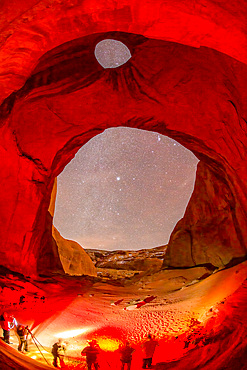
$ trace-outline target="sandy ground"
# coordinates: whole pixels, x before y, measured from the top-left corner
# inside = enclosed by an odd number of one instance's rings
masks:
[[[136,347],[136,361],[135,370],[140,368],[138,346],[148,333],[152,333],[161,341],[166,338],[174,340],[178,336],[199,324],[204,325],[208,319],[217,314],[221,305],[227,297],[234,293],[247,277],[247,264],[243,263],[230,269],[220,271],[200,281],[198,277],[202,276],[205,272],[204,268],[162,271],[137,277],[123,286],[114,285],[108,282],[97,282],[86,293],[78,294],[66,309],[54,318],[40,325],[33,332],[38,341],[44,348],[39,347],[50,364],[52,357],[50,353],[52,344],[59,338],[63,338],[67,348],[66,356],[70,356],[65,360],[68,364],[72,359],[80,358],[80,351],[87,345],[87,341],[96,338],[101,348],[109,354],[107,358],[111,369],[118,368],[113,358],[114,350],[127,339]],[[176,350],[169,350],[167,346],[165,353],[162,346],[155,351],[154,361],[168,361],[180,358],[186,350],[183,343],[176,343]],[[36,359],[45,363],[37,348],[31,341],[29,354],[25,355]],[[135,308],[136,301],[152,295],[157,298],[139,308]],[[17,349],[17,340],[12,334],[13,347]],[[118,304],[113,306],[113,302],[123,300]],[[106,361],[106,357],[102,356],[102,361]],[[65,298],[61,296],[61,302]]]

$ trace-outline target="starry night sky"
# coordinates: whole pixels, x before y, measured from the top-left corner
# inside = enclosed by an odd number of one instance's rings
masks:
[[[167,244],[170,235],[176,223],[183,215],[194,186],[196,167],[198,160],[191,152],[172,139],[152,132],[121,127],[109,129],[92,139],[80,149],[75,157],[58,177],[58,188],[54,224],[63,237],[77,241],[84,248],[112,250],[121,249],[135,249],[151,248],[161,245]]]

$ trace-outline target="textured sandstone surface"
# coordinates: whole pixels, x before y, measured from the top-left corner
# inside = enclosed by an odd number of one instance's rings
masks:
[[[177,224],[170,238],[169,244],[164,262],[163,267],[167,266],[178,267],[200,265],[209,263],[213,265],[212,267],[223,267],[234,261],[235,254],[232,253],[232,246],[234,246],[235,251],[239,250],[239,257],[242,249],[244,258],[245,241],[236,215],[237,209],[241,207],[238,200],[234,198],[230,188],[227,183],[223,180],[217,170],[211,171],[208,165],[201,161],[198,166],[194,191],[183,218]]]
[[[85,250],[91,258],[94,263],[96,267],[103,268],[125,270],[145,271],[150,269],[154,270],[158,270],[161,268],[167,247],[168,246],[163,246],[150,249],[144,249],[136,251],[111,251],[89,250]]]
[[[196,47],[205,46],[222,52],[246,63],[247,57],[246,17],[247,13],[245,0],[222,1],[208,0],[198,4],[193,1],[176,0],[170,1],[156,0],[155,5],[148,0],[143,0],[140,4],[139,0],[120,0],[116,1],[106,0],[100,2],[93,0],[80,1],[76,0],[30,0],[26,1],[20,0],[6,0],[1,2],[1,15],[0,20],[1,34],[0,38],[1,48],[1,67],[4,72],[1,76],[2,86],[0,93],[2,100],[12,92],[19,89],[24,83],[39,59],[44,53],[61,44],[86,35],[116,30],[138,34],[157,39],[169,40]]]
[[[155,350],[154,361],[155,369],[208,369],[208,362],[214,370],[227,369],[246,368],[245,361],[246,345],[245,341],[246,325],[246,312],[247,290],[246,281],[247,271],[246,263],[228,269],[224,269],[200,281],[194,279],[205,271],[205,267],[161,271],[151,276],[143,276],[141,281],[125,287],[108,284],[98,280],[95,284],[86,287],[81,278],[81,284],[75,287],[74,283],[80,280],[69,277],[64,282],[64,287],[59,283],[60,277],[39,283],[29,284],[13,275],[9,275],[5,287],[23,287],[17,292],[12,289],[7,303],[15,303],[18,294],[28,293],[23,303],[15,306],[14,314],[18,321],[32,323],[33,318],[40,326],[31,330],[49,353],[43,352],[51,364],[50,348],[54,341],[54,335],[66,331],[67,333],[76,328],[87,329],[82,335],[67,337],[67,355],[77,359],[79,370],[81,361],[80,352],[90,339],[96,338],[102,348],[100,363],[102,370],[119,367],[119,353],[107,351],[107,341],[116,345],[129,339],[136,350],[133,356],[132,368],[136,370],[141,370],[142,354],[140,346],[147,333],[152,332],[159,339],[159,347]],[[0,340],[0,361],[6,365],[6,370],[17,369],[38,369],[47,368],[44,359],[39,354],[34,344],[29,345],[31,352],[24,356],[16,350],[18,343],[15,337],[11,348]],[[141,299],[155,293],[155,299],[138,309],[127,310],[136,300]],[[44,363],[39,363],[30,359],[34,354]],[[41,300],[42,284],[45,289],[45,301]],[[55,308],[60,312],[52,317]],[[36,292],[34,298],[30,292]],[[67,364],[70,357],[65,359]],[[117,305],[111,304],[120,301]],[[108,364],[104,361],[107,357]],[[71,367],[76,365],[74,361]],[[2,284],[4,279],[0,278]]]
[[[77,276],[84,275],[97,276],[96,269],[90,257],[77,242],[63,238],[57,229],[52,225],[52,236],[56,244],[58,250],[59,258],[61,262],[64,272],[70,275]],[[50,203],[48,211],[52,218],[54,217],[56,196],[57,192],[57,179],[55,179],[51,195]]]
[[[156,131],[174,138],[195,153],[207,169],[208,180],[200,200],[202,209],[198,212],[197,229],[193,243],[193,255],[200,256],[191,261],[191,242],[187,234],[179,233],[184,246],[180,264],[186,266],[206,262],[217,266],[226,264],[233,258],[243,258],[246,254],[247,227],[246,208],[246,185],[247,181],[246,160],[246,125],[247,115],[246,100],[247,66],[214,50],[203,48],[198,49],[166,41],[149,39],[137,35],[111,32],[107,34],[96,34],[78,39],[60,46],[44,55],[23,87],[1,105],[2,122],[1,156],[5,159],[1,163],[2,192],[0,196],[2,217],[1,221],[0,255],[7,267],[30,274],[62,271],[57,249],[52,240],[52,219],[48,211],[54,179],[72,158],[78,149],[92,137],[107,128],[121,125]],[[114,70],[104,70],[96,61],[93,50],[98,41],[106,37],[116,37],[130,48],[133,57],[124,65]],[[169,248],[170,265],[177,265],[176,246],[181,242],[177,239]],[[215,191],[221,199],[217,200],[220,211],[215,209]],[[220,218],[214,218],[211,209],[221,213]],[[226,235],[232,230],[232,235],[226,245]],[[196,197],[192,197],[190,207],[196,202]],[[224,230],[210,234],[211,229]],[[216,188],[222,188],[226,194],[222,194]],[[202,258],[200,247],[205,252]],[[217,246],[217,256],[213,253]],[[213,187],[209,183],[216,182]]]
[[[60,234],[55,227],[53,227],[52,234],[55,240],[58,247],[58,251],[61,262],[65,273],[76,276],[77,275],[81,276],[82,275],[97,276],[96,270],[91,259],[79,244],[74,241],[63,238]]]
[[[0,22],[0,97],[2,104],[0,110],[0,174],[1,182],[0,205],[0,260],[10,269],[36,278],[38,274],[64,273],[57,246],[52,236],[52,215],[48,212],[54,180],[83,144],[106,128],[122,125],[156,131],[174,138],[200,158],[195,190],[183,219],[177,224],[170,241],[164,266],[188,267],[203,264],[219,267],[246,258],[247,218],[246,124],[247,120],[247,59],[246,0],[220,1],[159,1],[154,2],[129,0],[114,1],[40,0],[10,0],[2,2]],[[160,364],[157,369],[169,368],[182,369],[193,367],[203,369],[246,368],[246,284],[239,285],[238,291],[231,291],[224,302],[221,295],[240,277],[242,266],[236,267],[230,282],[223,279],[219,288],[212,293],[214,299],[205,299],[216,315],[207,327],[206,345],[201,341],[178,361]],[[113,71],[103,70],[96,62],[93,53],[95,45],[105,37],[117,38],[129,47],[132,57],[127,64]],[[27,364],[19,354],[11,353],[7,349],[1,359],[10,369],[37,368],[37,364]],[[192,286],[191,291],[183,290],[185,302],[210,289],[212,279],[208,285]],[[63,282],[51,280],[44,292],[54,295]],[[159,328],[158,314],[145,315],[144,326],[157,322]],[[17,294],[15,275],[8,296]],[[61,305],[48,306],[50,315],[61,309]],[[98,318],[99,314],[92,303],[92,316]],[[135,324],[137,315],[134,310],[130,322]],[[105,292],[107,286],[99,284],[98,289]],[[167,314],[176,317],[177,313],[166,310]],[[33,318],[33,312],[29,306],[28,315]],[[164,301],[161,307],[163,319],[165,305]],[[181,303],[181,296],[179,291],[176,300]]]

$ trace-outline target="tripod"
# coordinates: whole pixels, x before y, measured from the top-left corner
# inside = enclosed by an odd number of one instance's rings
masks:
[[[50,365],[50,364],[45,357],[39,347],[40,346],[46,351],[44,347],[41,344],[30,330],[27,326],[26,328],[27,330],[29,334],[30,334],[33,341],[39,351],[41,355],[44,359],[47,364]]]

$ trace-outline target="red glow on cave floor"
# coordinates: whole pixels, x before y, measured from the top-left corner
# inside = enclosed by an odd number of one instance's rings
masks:
[[[155,290],[157,297],[146,305],[131,311],[124,310],[131,297],[137,297],[138,289],[135,285],[123,287],[97,281],[93,283],[91,279],[78,281],[71,278],[63,278],[59,276],[39,281],[28,281],[10,274],[5,276],[5,284],[2,288],[4,300],[0,302],[2,311],[12,312],[19,322],[29,324],[35,336],[45,349],[44,354],[50,364],[52,362],[51,349],[52,344],[57,340],[59,333],[72,332],[73,338],[68,334],[63,340],[68,343],[65,361],[67,369],[85,369],[85,360],[81,357],[80,352],[87,344],[87,340],[96,339],[101,349],[99,359],[102,369],[118,369],[120,364],[118,349],[127,338],[135,349],[132,362],[132,370],[141,369],[142,355],[141,344],[149,332],[153,333],[159,341],[159,345],[156,349],[153,359],[156,369],[170,368],[185,369],[191,361],[196,364],[197,368],[204,368],[210,351],[212,361],[217,364],[220,345],[227,349],[224,353],[220,354],[221,361],[231,357],[231,340],[241,348],[241,342],[245,329],[239,319],[239,314],[246,315],[246,288],[245,281],[247,272],[245,264],[241,264],[241,268],[237,266],[233,268],[218,273],[200,282],[169,293],[165,292],[165,288],[157,285]],[[28,369],[45,368],[44,360],[37,351],[33,343],[29,345],[31,352],[25,356],[16,352],[17,340],[12,332],[13,348],[0,341],[0,360],[14,358],[16,369]],[[166,276],[168,289],[171,275],[175,272],[162,272],[162,277]],[[123,300],[118,306],[111,305],[111,301]],[[234,315],[234,305],[237,305],[239,313]],[[182,274],[191,274],[190,270],[184,270]],[[41,363],[29,358],[35,356]],[[221,289],[223,282],[225,290]],[[73,332],[77,329],[83,332]],[[161,277],[158,273],[157,279]]]

